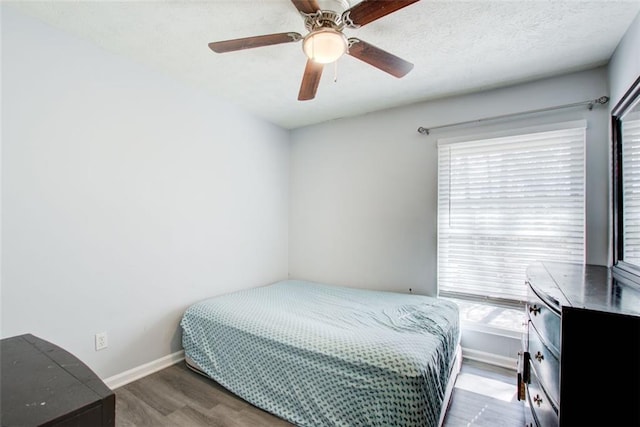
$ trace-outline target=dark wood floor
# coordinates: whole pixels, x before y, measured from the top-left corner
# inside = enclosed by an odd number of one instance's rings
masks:
[[[229,427],[266,426],[291,426],[293,425],[253,406],[232,394],[214,382],[190,370],[182,362],[116,389],[116,427],[141,426],[183,426],[188,427],[211,426]],[[453,397],[444,423],[444,427],[520,427],[524,425],[524,409],[522,403],[516,400],[515,372],[505,369],[470,361],[465,359],[453,393]]]

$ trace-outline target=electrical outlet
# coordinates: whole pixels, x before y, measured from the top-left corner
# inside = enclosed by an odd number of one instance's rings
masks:
[[[101,350],[108,347],[107,334],[106,332],[100,332],[102,333],[97,333],[95,336],[95,349],[96,351]]]

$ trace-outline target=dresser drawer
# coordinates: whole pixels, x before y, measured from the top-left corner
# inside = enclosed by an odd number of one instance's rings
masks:
[[[534,371],[531,371],[530,376],[531,381],[528,387],[528,397],[530,406],[535,419],[540,427],[557,427],[559,423],[558,415],[549,398],[540,385],[539,381]]]
[[[526,307],[527,314],[529,319],[539,334],[543,342],[547,345],[557,358],[559,358],[560,350],[560,315],[553,310],[529,287],[528,300]]]
[[[546,345],[544,345],[535,327],[530,327],[529,334],[529,343],[528,343],[530,355],[529,368],[534,370],[538,378],[545,390],[552,400],[553,405],[557,408],[560,394],[560,384],[559,379],[560,375],[559,366],[559,361]]]

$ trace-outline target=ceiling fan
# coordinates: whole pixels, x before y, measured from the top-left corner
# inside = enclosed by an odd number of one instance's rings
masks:
[[[345,54],[358,59],[398,78],[403,77],[413,68],[413,64],[357,38],[347,38],[343,33],[344,28],[356,29],[405,7],[420,0],[364,0],[341,12],[321,9],[318,0],[291,0],[303,18],[308,34],[304,36],[296,32],[287,32],[213,42],[208,44],[209,48],[217,53],[222,53],[279,44],[302,41],[304,54],[308,57],[299,93],[298,100],[310,100],[315,97],[324,65],[335,61]],[[332,0],[336,3],[344,7],[349,5],[345,0]]]

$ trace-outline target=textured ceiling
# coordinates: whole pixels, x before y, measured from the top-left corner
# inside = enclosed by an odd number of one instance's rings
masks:
[[[316,98],[310,101],[298,101],[297,96],[306,60],[299,42],[221,54],[213,53],[206,45],[212,41],[291,31],[306,34],[302,18],[289,0],[220,0],[180,1],[25,1],[4,3],[117,54],[130,58],[232,102],[261,117],[287,129],[396,106],[530,80],[605,64],[640,9],[640,1],[572,1],[549,0],[527,1],[420,1],[358,29],[345,29],[347,37],[357,37],[415,64],[414,70],[400,80],[349,56],[325,67]]]

